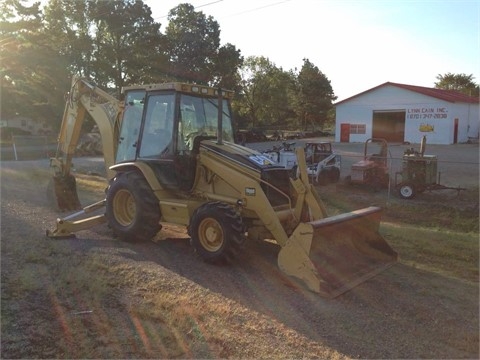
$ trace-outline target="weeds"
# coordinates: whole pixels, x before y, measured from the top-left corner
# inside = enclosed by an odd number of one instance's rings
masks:
[[[479,278],[479,243],[477,234],[452,231],[439,230],[430,228],[425,228],[387,223],[383,223],[381,227],[381,231],[384,235],[388,243],[392,245],[400,255],[402,261],[407,264],[433,272],[477,282]]]
[[[427,227],[439,230],[444,230],[475,234],[479,234],[479,210],[478,206],[479,192],[478,188],[469,189],[463,194],[453,198],[448,194],[422,194],[423,198],[412,201],[395,198],[388,198],[383,192],[375,193],[359,189],[353,191],[349,188],[340,187],[331,189],[320,189],[322,199],[326,205],[331,215],[350,211],[372,205],[384,208],[383,221],[411,226]]]

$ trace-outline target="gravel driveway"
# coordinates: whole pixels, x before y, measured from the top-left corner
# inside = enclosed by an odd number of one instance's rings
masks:
[[[45,190],[49,177],[47,160],[1,162],[1,319],[1,358],[246,358],[282,359],[305,358],[478,358],[478,303],[478,271],[466,278],[451,274],[440,256],[437,268],[424,267],[421,260],[436,243],[434,238],[428,249],[418,249],[418,260],[414,262],[400,258],[400,262],[388,270],[335,299],[324,299],[296,285],[278,269],[276,262],[278,246],[267,242],[253,243],[230,265],[217,267],[206,264],[194,255],[185,235],[174,226],[165,226],[160,233],[161,240],[139,244],[124,243],[115,239],[106,225],[83,231],[76,240],[45,239],[45,228],[51,228],[59,214],[50,209],[45,198]],[[441,167],[445,169],[445,183],[478,186],[478,145],[432,146],[426,149],[445,160]],[[99,158],[76,158],[73,162],[78,173],[104,173],[103,160]],[[348,162],[359,158],[363,144],[335,144],[337,150],[344,158],[343,174],[348,174]],[[400,223],[385,234],[391,242],[416,244],[416,239],[397,237],[392,234],[406,224]],[[83,194],[98,199],[104,190],[84,188]],[[391,146],[392,157],[402,155],[402,146]],[[461,234],[456,233],[451,245],[460,244]],[[273,144],[250,144],[259,148]]]

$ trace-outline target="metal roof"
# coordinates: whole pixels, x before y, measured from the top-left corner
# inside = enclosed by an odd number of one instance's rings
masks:
[[[448,102],[457,103],[479,103],[480,99],[477,97],[467,95],[458,91],[424,87],[390,82],[387,82],[382,84],[365,91],[343,100],[338,102],[334,104],[335,106],[346,102],[367,93],[380,88],[388,86],[392,86],[415,92],[424,95],[432,97],[443,100]]]

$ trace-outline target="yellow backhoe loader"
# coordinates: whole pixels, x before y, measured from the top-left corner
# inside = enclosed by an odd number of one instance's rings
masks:
[[[56,157],[51,160],[54,176],[53,187],[58,206],[66,210],[74,210],[80,207],[73,177],[70,172],[72,156],[79,136],[81,124],[87,112],[93,117],[101,133],[109,183],[105,199],[64,218],[57,219],[56,229],[46,232],[49,237],[73,236],[75,232],[106,222],[120,239],[126,241],[142,241],[152,239],[161,229],[162,221],[186,226],[193,248],[205,261],[216,262],[241,249],[246,240],[274,240],[280,247],[278,266],[285,273],[303,281],[309,289],[327,297],[335,297],[391,266],[397,259],[397,254],[378,233],[382,209],[373,207],[329,217],[315,189],[309,182],[303,147],[297,149],[299,176],[273,162],[263,154],[235,143],[230,104],[233,92],[193,84],[171,83],[128,87],[122,90],[123,100],[119,102],[84,79],[75,78],[68,96]],[[84,215],[104,208],[101,214],[88,217]]]

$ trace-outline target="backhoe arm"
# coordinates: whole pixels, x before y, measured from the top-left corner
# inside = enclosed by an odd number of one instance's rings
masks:
[[[101,135],[104,159],[107,179],[111,179],[115,173],[108,168],[115,162],[115,128],[119,115],[122,110],[121,102],[102,90],[91,84],[86,79],[74,77],[70,91],[67,95],[65,108],[58,140],[56,156],[49,161],[54,173],[53,182],[54,195],[56,203],[60,210],[76,210],[81,208],[76,190],[75,179],[71,173],[72,161],[81,133],[82,125],[88,113],[95,122]]]

